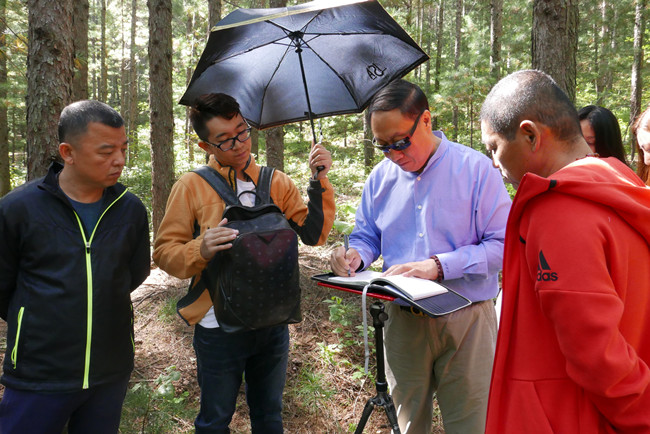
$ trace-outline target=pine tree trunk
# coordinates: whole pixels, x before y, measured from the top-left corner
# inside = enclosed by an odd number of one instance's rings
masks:
[[[461,43],[462,33],[463,9],[463,0],[457,0],[456,4],[457,10],[456,9],[455,32],[454,59],[454,67],[455,71],[458,71],[460,64]],[[458,119],[459,111],[458,105],[454,102],[452,116],[453,131],[452,140],[457,142],[458,138],[459,121]]]
[[[255,128],[254,127],[251,131],[251,153],[255,155],[256,161],[259,161],[259,132],[260,131]]]
[[[596,75],[593,81],[594,83],[594,87],[596,91],[596,95],[600,94],[599,93],[599,72],[600,68],[599,65],[600,53],[599,42],[600,38],[597,24],[594,20],[592,27],[592,35],[594,42],[594,48],[593,67],[595,75]]]
[[[370,122],[367,121],[367,116],[363,115],[364,129],[364,138],[363,142],[364,158],[364,164],[365,174],[369,175],[374,165],[374,154],[375,152],[372,143],[373,134],[372,133]]]
[[[491,46],[490,67],[492,77],[495,83],[501,78],[501,47],[502,25],[502,18],[503,0],[491,0],[490,5],[491,14],[490,15],[490,42]]]
[[[424,78],[424,87],[426,96],[431,94],[431,57],[425,62],[424,71],[425,71]],[[426,7],[425,22],[426,20],[426,29],[434,29],[434,11],[432,5],[428,4]],[[432,32],[427,31],[425,41],[426,41],[424,49],[426,53],[431,53],[432,44],[433,36]]]
[[[607,0],[599,0],[598,5],[600,12],[599,17],[600,17],[598,38],[600,57],[597,67],[596,90],[596,104],[602,104],[602,101],[606,94],[608,89],[611,88],[612,69],[609,64],[612,54],[615,53],[611,48],[613,37],[610,26],[610,19],[608,16],[608,10],[609,8]]]
[[[101,0],[100,25],[100,68],[99,99],[104,102],[107,102],[108,92],[108,78],[106,60],[107,55],[106,40],[106,0]]]
[[[191,54],[192,61],[188,63],[186,70],[186,87],[189,85],[192,75],[193,70],[191,65],[196,64],[195,48],[196,44],[194,33],[195,14],[187,12],[186,29],[186,34],[190,47],[189,51]],[[185,136],[186,146],[188,150],[188,157],[191,164],[194,160],[194,142],[191,136],[192,128],[189,116],[191,107],[186,107],[185,130]]]
[[[174,161],[173,146],[172,55],[172,0],[148,0],[149,18],[149,45],[150,87],[149,91],[150,107],[151,141],[152,185],[152,219],[154,238],[164,214],[166,204],[174,179],[173,163]]]
[[[97,69],[93,67],[92,72],[92,77],[89,70],[89,86],[90,84],[89,93],[89,97],[93,99],[97,100],[99,95],[98,88]],[[97,58],[97,38],[89,37],[89,54],[92,58],[92,64],[96,64]]]
[[[630,116],[630,124],[635,120],[637,116],[641,111],[642,87],[643,79],[642,75],[644,59],[643,49],[645,25],[644,12],[646,5],[646,0],[636,0],[635,15],[634,38],[634,58],[632,66],[631,79]],[[630,161],[634,161],[636,147],[632,145],[630,148]],[[631,143],[633,143],[631,135],[630,137]]]
[[[264,131],[266,140],[266,147],[267,165],[275,168],[284,172],[284,131],[282,126],[279,127],[271,128]],[[269,7],[272,8],[286,7],[287,1],[285,0],[269,0]]]
[[[137,0],[132,0],[131,5],[131,22],[130,49],[128,83],[128,99],[126,120],[128,139],[129,137],[129,162],[131,163],[137,154],[138,141],[137,136],[138,100],[138,88],[137,84],[138,80],[136,57],[136,51],[137,47],[136,42],[137,10]]]
[[[127,66],[126,47],[125,23],[126,19],[125,14],[125,0],[120,0],[120,39],[121,43],[120,66],[120,89],[119,100],[120,110],[119,110],[123,117],[126,110],[127,104],[128,74]],[[126,160],[126,165],[129,166],[129,156],[127,151]]]
[[[618,27],[616,24],[618,21],[618,13],[619,3],[610,6],[611,11],[611,20],[612,24],[609,28],[610,43],[609,45],[610,53],[614,53],[618,54],[619,52],[617,45],[618,38],[617,37],[617,31]],[[610,92],[613,88],[615,70],[615,66],[609,65],[606,71],[605,89]]]
[[[8,114],[6,102],[7,98],[7,80],[6,37],[5,33],[6,29],[6,0],[0,0],[0,198],[11,190],[11,184],[9,167]]]
[[[221,18],[221,0],[208,0],[209,18],[209,24],[210,30]]]
[[[73,0],[59,0],[55,2],[48,0],[27,0],[29,21],[28,42],[26,110],[27,110],[27,174],[29,180],[42,176],[46,173],[51,160],[58,157],[58,119],[61,111],[71,100],[74,71],[74,53],[72,23]]]
[[[578,39],[577,35],[578,27],[578,7],[577,0],[534,0],[533,11],[532,42],[532,67],[543,71],[550,75],[567,94],[571,100],[575,102],[576,88],[576,77],[577,69],[576,56]]]
[[[418,3],[418,45],[422,48],[424,45],[424,31],[425,9],[424,0],[419,0]],[[421,79],[423,70],[427,65],[426,61],[425,63],[419,65],[415,71],[415,75],[417,79]]]
[[[469,116],[469,121],[470,139],[469,144],[470,148],[473,148],[474,130],[473,123],[474,125],[474,100],[472,96],[471,95],[473,95],[475,90],[473,85],[472,83],[471,87],[470,97],[468,102],[469,106],[468,110]]]
[[[277,8],[286,7],[287,5],[287,0],[269,0],[269,8]],[[410,7],[409,10],[410,12]]]
[[[440,79],[442,64],[443,36],[444,12],[444,0],[439,0],[438,12],[437,12],[436,35],[436,52],[435,63],[434,84],[433,91],[436,95],[440,90]],[[432,130],[438,130],[438,117],[437,115],[432,118]]]
[[[10,149],[11,155],[10,164],[15,164],[16,158],[15,151],[17,147],[17,137],[18,133],[17,130],[19,129],[16,117],[17,110],[14,106],[11,111],[11,127],[9,128],[11,132],[11,144]],[[25,134],[23,137],[27,135]]]
[[[282,126],[266,129],[265,131],[267,166],[275,168],[281,171],[284,171],[284,131]]]
[[[73,19],[73,35],[75,76],[74,74],[72,101],[88,99],[88,52],[89,4],[89,0],[74,0]]]

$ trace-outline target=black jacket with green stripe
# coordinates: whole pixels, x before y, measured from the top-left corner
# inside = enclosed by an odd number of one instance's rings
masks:
[[[2,384],[18,390],[53,392],[73,391],[115,381],[129,374],[133,368],[134,347],[133,332],[133,312],[130,293],[144,281],[150,271],[150,245],[147,212],[141,201],[120,183],[106,189],[104,209],[95,228],[83,232],[81,222],[67,198],[58,186],[57,176],[62,166],[55,162],[45,177],[17,188],[0,200],[0,317],[7,321],[7,348],[3,365]]]

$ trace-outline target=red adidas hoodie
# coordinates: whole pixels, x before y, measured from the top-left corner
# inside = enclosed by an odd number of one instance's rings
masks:
[[[526,173],[513,202],[507,226],[503,274],[503,303],[488,408],[486,432],[490,434],[583,433],[650,433],[650,191],[630,169],[616,159],[585,158],[569,165],[547,178]]]

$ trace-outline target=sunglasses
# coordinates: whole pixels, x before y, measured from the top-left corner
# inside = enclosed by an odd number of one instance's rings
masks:
[[[415,132],[419,123],[419,120],[424,112],[421,112],[417,117],[414,122],[413,126],[406,137],[400,140],[388,145],[382,145],[378,144],[377,139],[373,137],[372,143],[374,147],[380,150],[385,153],[389,153],[391,149],[393,150],[400,151],[404,150],[410,146],[411,142],[410,138]]]

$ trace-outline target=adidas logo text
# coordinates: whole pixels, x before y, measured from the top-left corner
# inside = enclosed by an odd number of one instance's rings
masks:
[[[537,282],[544,281],[558,281],[558,276],[556,272],[552,272],[550,267],[544,256],[542,251],[540,249],[539,255],[539,259],[537,277]]]

